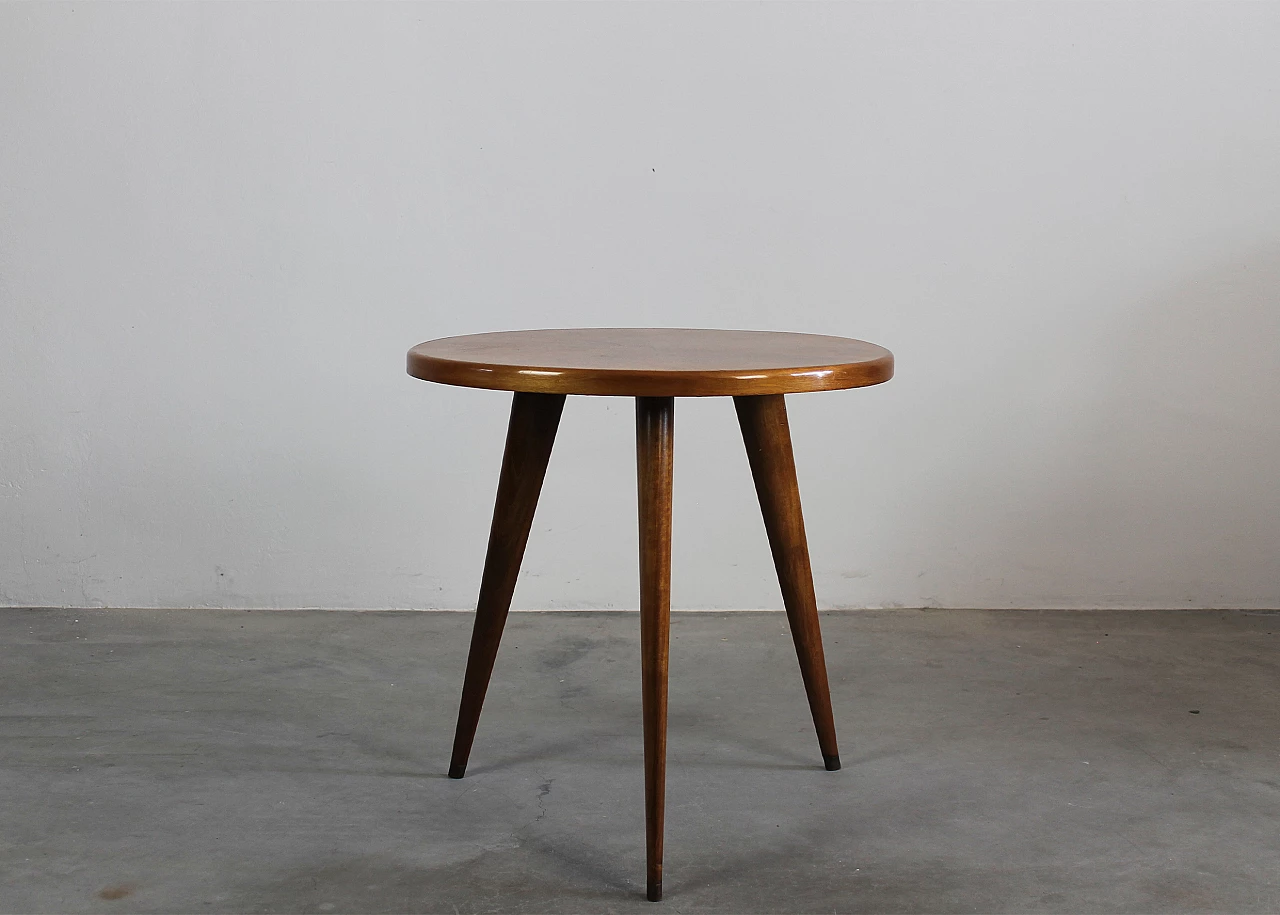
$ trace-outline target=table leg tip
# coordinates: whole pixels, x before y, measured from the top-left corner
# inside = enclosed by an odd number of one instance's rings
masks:
[[[836,771],[841,769],[841,762],[838,754],[828,755],[824,754],[823,757],[825,767],[827,771]]]
[[[651,902],[657,902],[661,900],[662,896],[662,883],[660,879],[658,880],[652,880],[648,881],[647,890],[647,900]]]
[[[448,773],[448,777],[452,779],[460,779],[464,777],[466,767],[465,763],[455,763],[450,766]]]

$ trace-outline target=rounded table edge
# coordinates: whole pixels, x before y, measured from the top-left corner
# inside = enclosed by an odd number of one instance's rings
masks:
[[[877,358],[855,363],[791,367],[787,369],[662,371],[622,369],[574,369],[562,374],[532,366],[498,365],[441,358],[417,352],[422,343],[407,351],[406,372],[416,379],[455,386],[516,392],[610,396],[745,396],[845,390],[885,383],[894,376],[895,360],[892,352],[876,344],[870,344],[884,353]]]

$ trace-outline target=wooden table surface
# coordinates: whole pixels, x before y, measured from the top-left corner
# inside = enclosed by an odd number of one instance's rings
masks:
[[[893,354],[878,345],[843,337],[770,331],[646,328],[586,328],[512,331],[442,338],[417,345],[408,352],[408,374],[421,379],[461,386],[534,393],[642,396],[739,396],[794,393],[852,388],[886,382],[893,374]]]

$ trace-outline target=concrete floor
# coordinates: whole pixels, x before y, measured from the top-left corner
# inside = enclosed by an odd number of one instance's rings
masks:
[[[782,614],[677,614],[673,620],[665,902],[645,903],[637,619],[634,614],[513,614],[465,781],[445,779],[471,614],[189,611],[0,611],[0,911],[12,912],[1280,912],[1280,613],[854,611],[823,616],[844,770],[823,771]]]

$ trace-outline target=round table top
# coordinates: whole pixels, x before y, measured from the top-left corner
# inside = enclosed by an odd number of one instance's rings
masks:
[[[408,374],[421,379],[460,386],[536,393],[647,396],[759,395],[844,389],[881,383],[893,376],[893,356],[888,350],[874,344],[843,337],[796,333],[730,330],[643,328],[589,328],[513,331],[449,337],[418,344],[408,352]]]

